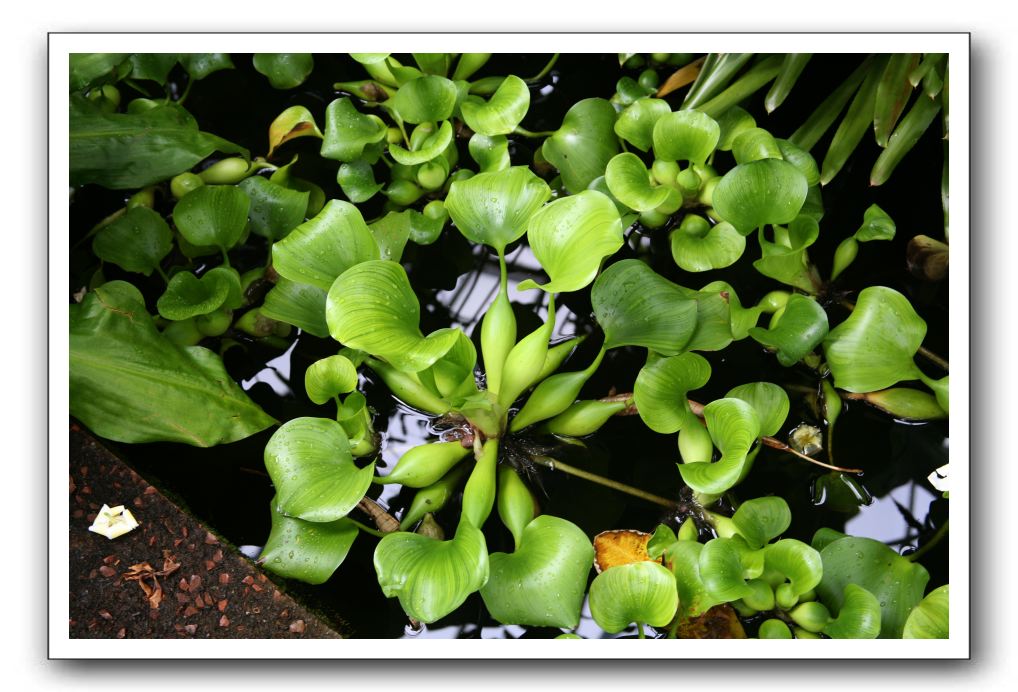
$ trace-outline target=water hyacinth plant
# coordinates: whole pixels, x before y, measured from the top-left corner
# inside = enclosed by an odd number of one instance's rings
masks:
[[[872,125],[882,150],[871,174],[883,184],[941,110],[946,114],[947,59],[944,55],[869,56],[794,128],[773,129],[752,96],[769,83],[765,111],[792,102],[815,60],[804,54],[624,54],[609,56],[609,91],[572,94],[552,116],[543,111],[544,87],[578,65],[584,56],[542,56],[534,73],[511,74],[512,60],[483,53],[401,54],[361,53],[338,56],[301,54],[209,55],[81,54],[70,57],[70,182],[76,189],[118,191],[123,200],[80,235],[70,320],[70,413],[100,437],[127,445],[165,441],[202,448],[258,439],[272,496],[258,564],[276,577],[329,587],[367,541],[373,583],[358,585],[395,602],[411,628],[440,624],[478,609],[482,621],[527,628],[543,637],[612,634],[674,638],[887,638],[948,636],[948,585],[918,560],[946,547],[946,517],[919,522],[918,549],[901,554],[884,542],[850,532],[845,521],[872,500],[861,469],[836,462],[834,429],[864,417],[937,429],[950,412],[948,362],[929,347],[928,309],[901,280],[878,283],[859,268],[895,246],[896,221],[862,189],[848,191],[866,204],[850,221],[826,215],[826,183],[849,166],[862,126]],[[256,150],[202,130],[186,99],[207,79],[225,85],[242,70],[267,92],[294,96],[263,122]],[[254,377],[236,377],[230,366],[241,352],[281,362],[311,352],[301,378],[288,378],[287,406],[255,401]],[[459,290],[456,271],[422,283],[429,261],[442,272],[456,261],[481,267],[491,286],[469,321],[436,308],[439,291]],[[601,490],[596,522],[547,488],[563,478]],[[384,406],[420,421],[425,434],[396,457]],[[621,435],[626,453],[598,463],[599,439]],[[851,98],[820,165],[811,152]],[[805,499],[781,487],[795,475],[809,482]],[[748,352],[761,364],[752,374],[733,365]],[[921,480],[947,460],[924,459]],[[606,511],[621,498],[642,510]],[[665,439],[667,456],[641,453]],[[905,104],[920,83],[925,90],[903,116]],[[810,511],[827,503],[841,521]],[[329,93],[317,106],[305,93]]]

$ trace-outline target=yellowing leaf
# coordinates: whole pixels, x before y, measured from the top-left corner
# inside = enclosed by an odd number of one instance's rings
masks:
[[[652,534],[634,530],[613,530],[600,533],[594,539],[595,559],[594,564],[598,574],[612,567],[642,561],[661,562],[650,557],[647,550],[647,545],[651,538]]]
[[[679,624],[676,634],[676,638],[681,639],[746,639],[746,634],[742,624],[732,607],[727,604],[722,604],[710,608],[699,616],[688,618]]]

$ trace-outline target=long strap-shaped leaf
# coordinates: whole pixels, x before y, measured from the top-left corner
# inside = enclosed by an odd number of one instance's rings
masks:
[[[696,108],[721,91],[754,54],[750,53],[719,53],[708,55],[698,76],[687,95],[682,105],[682,109]]]
[[[857,146],[872,120],[878,84],[887,58],[879,57],[873,64],[868,75],[857,93],[836,132],[823,162],[821,172],[821,184],[825,185],[832,180],[841,169]]]
[[[776,77],[781,69],[782,57],[775,55],[764,59],[757,63],[733,84],[709,101],[698,107],[699,110],[715,118],[757,91]]]
[[[928,128],[941,108],[940,101],[928,98],[925,94],[920,94],[912,107],[894,131],[889,140],[887,146],[877,159],[870,174],[870,185],[875,186],[884,184],[900,161],[915,145]]]
[[[810,151],[834,122],[868,73],[872,63],[872,57],[868,57],[858,66],[840,86],[827,97],[813,113],[788,139],[792,143],[805,150]]]
[[[903,112],[914,87],[909,80],[909,75],[919,64],[919,54],[906,54],[893,54],[889,59],[878,86],[873,120],[875,137],[879,146],[885,147],[896,123]]]
[[[773,112],[785,100],[812,56],[812,53],[792,53],[786,55],[782,64],[781,70],[765,98],[764,105],[768,113]]]

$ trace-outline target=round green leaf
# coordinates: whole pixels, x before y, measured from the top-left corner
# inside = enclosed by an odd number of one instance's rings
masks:
[[[608,162],[618,151],[618,142],[614,132],[616,111],[608,100],[597,98],[588,98],[580,101],[573,105],[566,114],[561,127],[543,143],[542,150],[544,158],[559,170],[564,185],[571,194],[575,194],[587,188],[591,181],[604,174]]]
[[[821,556],[813,547],[794,539],[783,539],[765,546],[764,553],[766,569],[780,573],[787,578],[792,592],[795,596],[799,596],[817,587],[823,575],[825,565],[821,560]]]
[[[873,639],[879,635],[881,627],[881,612],[880,605],[875,596],[865,589],[853,583],[848,583],[845,588],[844,599],[839,615],[825,626],[822,631],[829,636],[836,639]],[[902,638],[908,638],[908,626],[906,622],[906,631]]]
[[[716,538],[707,542],[700,553],[698,566],[700,578],[711,599],[718,603],[728,602],[742,598],[752,593],[743,576],[743,567],[739,552],[730,538]]]
[[[272,247],[273,266],[280,275],[290,280],[314,286],[328,291],[337,277],[354,265],[381,257],[378,246],[357,208],[348,202],[331,199],[318,215],[297,227]]]
[[[740,107],[733,106],[720,115],[717,120],[720,130],[720,134],[717,149],[723,151],[728,151],[732,149],[735,138],[744,131],[756,127],[756,122],[752,115]]]
[[[785,224],[794,220],[805,202],[808,187],[805,176],[793,165],[785,161],[776,159],[766,159],[738,165],[726,174],[714,189],[712,199],[714,207],[719,216],[730,223],[745,236],[753,230],[767,224]]]
[[[723,602],[711,596],[701,578],[699,563],[705,545],[692,540],[679,540],[666,547],[664,555],[666,563],[675,574],[679,601],[679,615],[683,618],[695,617],[702,614],[715,605]]]
[[[909,561],[881,542],[868,538],[846,537],[828,543],[820,552],[823,563],[823,577],[816,590],[821,601],[837,616],[847,601],[846,589],[849,584],[856,584],[874,595],[880,605],[880,638],[900,638],[909,615],[922,598],[930,574],[918,563]]]
[[[527,230],[527,224],[531,217],[551,196],[550,187],[526,167],[518,166],[501,171],[478,174],[466,180],[452,183],[445,203],[446,209],[459,231],[471,242],[491,246],[497,253],[502,254],[506,246],[520,238]]]
[[[771,618],[761,623],[758,632],[758,638],[763,639],[793,639],[792,634],[785,622],[776,618]]]
[[[780,386],[767,382],[757,382],[737,386],[727,393],[725,397],[740,399],[750,404],[756,413],[760,424],[760,436],[771,436],[777,433],[783,425],[789,412],[790,405],[787,393]]]
[[[783,159],[781,151],[775,139],[770,133],[763,129],[754,127],[744,130],[737,135],[732,142],[732,152],[737,164],[743,164],[759,160],[771,158],[776,159]]]
[[[791,523],[791,513],[786,501],[782,497],[773,496],[752,499],[743,503],[734,514],[732,519],[740,534],[753,549],[759,549],[786,531]]]
[[[331,522],[346,516],[364,496],[371,482],[374,469],[374,462],[359,470],[353,463],[347,436],[337,421],[319,418],[304,417],[287,421],[271,437],[264,450],[264,462],[277,493],[276,510],[286,515],[314,522]]]
[[[359,113],[348,96],[332,101],[326,109],[326,124],[323,142],[320,151],[321,157],[347,162],[353,161],[361,157],[367,145],[380,142],[385,138],[387,127],[378,116]]]
[[[789,297],[776,327],[768,329],[753,327],[748,332],[751,337],[768,348],[776,352],[778,360],[784,367],[790,367],[802,359],[824,340],[828,332],[828,321],[826,313],[816,300],[800,294],[794,294]]]
[[[720,136],[720,127],[714,119],[704,113],[693,110],[682,110],[664,115],[656,121],[653,131],[653,144],[655,157],[660,160],[671,161],[689,161],[693,163],[703,164],[717,146]]]
[[[710,378],[711,370],[709,363],[701,356],[691,353],[686,353],[671,357],[658,358],[647,363],[637,375],[633,390],[633,396],[640,416],[650,429],[660,433],[670,434],[678,431],[688,424],[699,425],[689,407],[687,396],[688,392],[704,386]]]
[[[341,355],[334,355],[317,361],[310,366],[305,373],[305,388],[310,399],[317,404],[324,404],[340,394],[349,392],[356,388],[358,381],[357,369],[349,359]]]
[[[892,289],[880,286],[871,286],[860,292],[855,308],[850,316],[830,332],[824,341],[824,350],[836,387],[852,392],[871,392],[889,387],[902,380],[918,379],[921,374],[913,360],[926,334],[926,324],[903,295]]]
[[[912,611],[909,615],[904,626],[902,637],[908,639],[944,639],[949,638],[949,585],[943,585],[929,593]],[[849,608],[848,597],[846,593],[846,602],[842,610]]]
[[[200,279],[190,272],[184,271],[175,274],[170,280],[165,291],[157,302],[157,309],[162,317],[172,320],[182,320],[211,313],[224,306],[231,308],[239,306],[241,285],[239,276],[235,270],[227,267],[217,267],[208,271]]]
[[[609,189],[614,197],[627,206],[637,211],[650,211],[662,205],[668,198],[670,188],[662,186],[654,186],[649,172],[639,157],[631,153],[624,153],[615,156],[608,162],[605,172],[605,180]]]
[[[810,188],[819,185],[820,179],[819,169],[814,158],[806,151],[787,140],[781,139],[775,139],[781,158],[795,166],[803,173]]]
[[[508,148],[508,139],[503,135],[489,136],[475,133],[468,142],[468,149],[471,156],[478,165],[481,173],[494,172],[508,169],[511,164]]]
[[[362,159],[341,164],[337,174],[337,181],[344,193],[351,202],[358,204],[366,201],[375,195],[383,187],[385,183],[376,183],[371,165]]]
[[[256,70],[267,77],[271,85],[277,89],[289,89],[297,87],[305,81],[313,69],[314,65],[312,54],[306,53],[290,53],[268,54],[260,53],[253,56],[253,64]]]
[[[551,280],[547,284],[538,285],[532,279],[519,283],[518,290],[527,290],[535,287],[551,293],[578,291],[587,286],[595,278],[603,260],[617,251],[623,245],[623,226],[616,207],[609,197],[593,190],[587,190],[559,199],[538,210],[529,218],[527,236],[532,250]]]
[[[452,81],[442,76],[427,75],[405,82],[386,105],[390,108],[405,122],[413,124],[446,120],[452,115],[456,103],[457,89]]]
[[[267,295],[261,309],[263,316],[295,326],[321,339],[329,336],[328,327],[325,320],[326,291],[318,287],[292,281],[281,277]]]
[[[763,309],[761,306],[743,307],[737,293],[731,285],[723,281],[714,281],[702,288],[700,293],[716,292],[727,301],[729,308],[730,329],[733,340],[740,340],[746,338],[749,328],[755,326]]]
[[[247,194],[251,201],[249,216],[251,223],[251,232],[274,241],[286,237],[290,232],[304,221],[310,195],[308,191],[292,190],[259,176],[252,176],[242,181],[238,186]]]
[[[156,212],[146,207],[138,206],[127,210],[125,214],[97,232],[92,244],[93,252],[102,260],[113,263],[127,271],[139,273],[149,276],[158,266],[160,262],[172,249],[172,234],[166,221]]]
[[[442,154],[453,141],[453,131],[451,123],[447,120],[441,123],[437,130],[422,138],[418,145],[409,150],[395,144],[389,145],[389,152],[393,159],[403,165],[412,166],[424,163],[433,159]]]
[[[641,151],[647,151],[653,145],[653,133],[656,122],[666,114],[671,113],[671,109],[666,101],[654,98],[641,98],[632,103],[619,115],[614,127],[615,133]]]
[[[654,627],[663,627],[671,621],[678,607],[678,597],[675,577],[669,570],[655,562],[641,561],[609,568],[597,576],[591,584],[589,598],[591,613],[596,623],[606,632],[615,633],[622,631],[632,623],[647,624]]]
[[[723,221],[713,226],[702,217],[690,213],[684,217],[680,225],[669,234],[672,257],[679,267],[689,272],[700,272],[727,267],[735,263],[742,255],[745,249],[745,237],[736,230],[730,223]]]
[[[629,259],[617,262],[604,271],[594,282],[591,297],[594,313],[605,334],[605,349],[628,345],[645,347],[665,355],[676,355],[682,352],[692,335],[696,325],[697,302],[686,298],[680,287],[655,273],[652,269],[639,260]]]
[[[431,623],[449,614],[463,603],[469,595],[482,587],[489,578],[489,565],[487,549],[483,533],[468,522],[462,521],[459,525],[453,540],[439,541],[419,534],[407,533],[402,531],[388,534],[379,541],[374,554],[374,565],[379,585],[387,598],[398,597],[401,607],[411,617],[423,623]]]
[[[179,59],[181,64],[194,80],[201,80],[218,71],[235,68],[228,53],[189,53],[181,54]]]
[[[593,563],[594,549],[585,533],[571,522],[549,515],[542,515],[530,522],[523,531],[519,546],[513,554],[493,553],[489,556],[490,578],[481,589],[481,595],[491,616],[501,623],[545,627],[575,628],[579,623],[588,574]]]
[[[686,485],[701,493],[718,494],[725,492],[739,482],[748,470],[751,459],[750,450],[761,435],[759,418],[751,405],[737,398],[726,398],[712,402],[704,407],[704,416],[711,439],[723,456],[716,462],[701,461],[679,464],[679,471]]]
[[[244,231],[250,206],[250,198],[240,189],[233,186],[204,185],[188,193],[178,202],[173,211],[174,224],[186,240],[194,246],[214,246],[226,251],[236,244]]]
[[[312,584],[321,584],[328,580],[345,558],[358,534],[357,526],[350,519],[343,518],[330,522],[311,522],[286,516],[272,509],[271,514],[271,531],[258,560],[267,570],[284,577],[297,579]],[[277,506],[275,497],[272,502],[272,507]]]
[[[406,372],[419,372],[429,367],[456,345],[459,340],[459,330],[449,328],[439,330],[424,338],[420,330],[420,306],[402,266],[389,260],[372,260],[355,265],[337,278],[328,292],[326,307],[326,318],[331,336],[345,345],[385,359],[397,368]]]
[[[474,132],[487,136],[504,135],[512,133],[526,115],[530,102],[529,88],[523,80],[513,75],[509,75],[502,82],[490,99],[486,102],[481,98],[473,96],[467,97],[460,106],[463,119]]]

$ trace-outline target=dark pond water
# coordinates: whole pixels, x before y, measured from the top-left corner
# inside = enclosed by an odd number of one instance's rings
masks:
[[[946,518],[947,505],[924,479],[948,460],[947,423],[912,425],[897,422],[863,404],[847,402],[836,430],[833,463],[866,471],[850,488],[825,470],[764,447],[748,479],[734,490],[739,499],[780,493],[790,504],[794,522],[786,535],[806,541],[822,526],[879,539],[904,552],[913,548]],[[876,283],[904,292],[929,325],[926,347],[947,358],[947,281],[931,285],[914,279],[905,269],[905,245],[919,232],[938,237],[942,222],[938,196],[943,147],[933,127],[883,188],[868,188],[868,174],[878,148],[867,140],[840,175],[824,191],[825,212],[820,239],[809,253],[825,275],[836,243],[858,228],[864,209],[876,202],[896,220],[898,232],[894,242],[864,244],[856,263],[839,279],[838,288],[851,294]],[[234,444],[207,450],[168,444],[111,445],[144,475],[238,546],[261,546],[269,533],[269,503],[273,493],[261,457],[271,430]],[[560,631],[499,625],[488,617],[476,593],[457,611],[421,632],[411,633],[397,601],[384,598],[377,587],[371,559],[376,539],[363,534],[333,578],[319,588],[293,582],[287,586],[326,616],[360,637],[547,637]],[[194,86],[186,104],[203,128],[263,153],[268,123],[287,105],[305,104],[322,124],[325,106],[336,96],[331,83],[361,77],[360,68],[344,56],[317,56],[312,78],[296,92],[276,92],[251,68],[248,56],[234,56],[238,72],[215,74]],[[409,245],[403,259],[422,306],[422,329],[426,332],[452,324],[472,334],[499,281],[497,263],[484,251],[472,248],[459,234],[447,231],[432,247]],[[564,445],[552,454],[564,461],[663,496],[677,497],[681,490],[674,435],[655,435],[635,417],[614,419],[581,447]],[[312,404],[303,393],[304,372],[311,363],[337,351],[336,343],[300,333],[284,352],[242,338],[223,354],[228,371],[273,417],[329,416],[332,412]],[[661,508],[561,473],[538,470],[543,510],[575,522],[591,535],[606,529],[627,528],[651,531],[657,523],[676,520]],[[801,422],[820,425],[809,401],[817,382],[809,371],[782,367],[755,342],[747,338],[718,353],[704,353],[714,370],[711,380],[695,397],[707,403],[739,384],[766,379],[790,389],[792,409],[781,437]],[[610,98],[621,73],[615,54],[562,56],[549,76],[533,89],[531,110],[523,125],[534,131],[556,128],[569,105],[590,95]],[[719,278],[731,283],[745,304],[778,287],[743,261],[733,268],[693,276],[677,268],[669,255],[666,231],[627,230],[628,244],[616,259],[640,255],[662,274],[682,285],[696,288]],[[829,79],[849,74],[856,58],[816,56],[787,102],[769,117],[759,109],[759,95],[748,102],[759,124],[780,137],[790,134],[830,88]],[[433,436],[429,420],[400,406],[367,373],[363,385],[384,442],[379,469],[390,469],[403,451]],[[585,368],[600,345],[587,291],[561,297],[555,335],[593,334],[568,361]],[[641,349],[615,349],[580,394],[586,398],[630,390],[645,356]],[[124,203],[122,195],[90,186],[75,191],[71,208],[71,246],[95,223]],[[510,299],[517,300],[521,334],[537,325],[530,294],[515,294],[512,286],[539,268],[527,247],[510,248]],[[318,158],[314,141],[295,140],[293,151],[301,155],[299,174],[321,184],[329,197],[343,197],[335,181],[335,163]],[[550,55],[497,56],[478,74],[536,74]],[[97,268],[85,242],[71,254],[70,291],[87,284]],[[268,246],[258,239],[231,253],[231,262],[241,270],[267,262]],[[931,575],[930,589],[947,582],[947,540],[922,558]],[[377,499],[399,516],[413,495],[386,485]],[[105,268],[106,278],[128,278],[146,292],[153,308],[163,284]],[[511,535],[495,520],[488,524],[489,551],[511,550]],[[529,141],[520,140],[512,147],[513,164],[527,164],[533,155]],[[605,637],[585,612],[578,632],[585,637]],[[449,529],[459,515],[454,502],[436,517]],[[847,313],[835,305],[828,307],[833,324]],[[369,221],[378,208],[363,209]],[[829,135],[814,151],[825,151]]]

